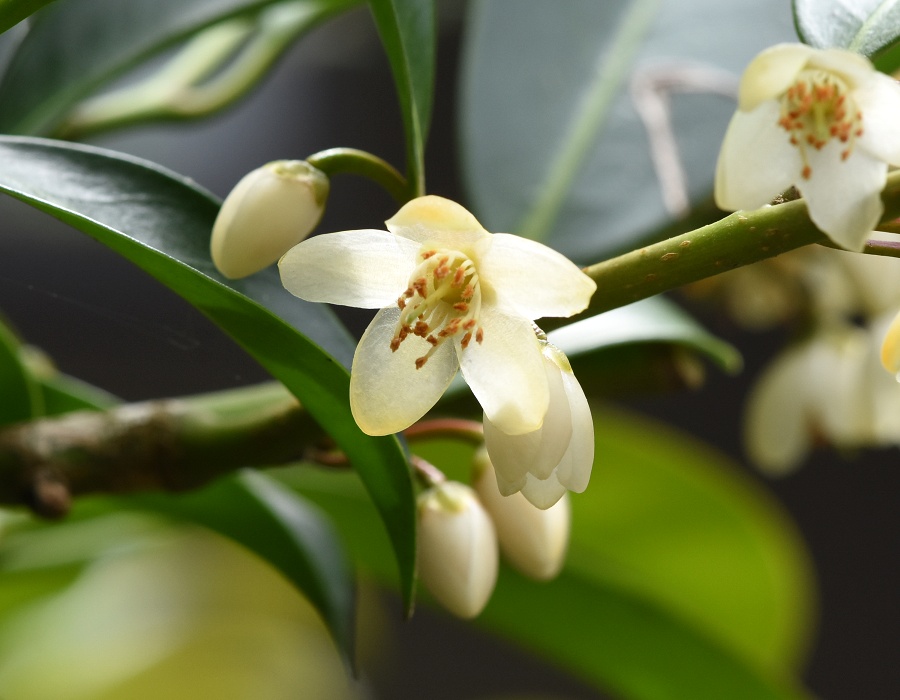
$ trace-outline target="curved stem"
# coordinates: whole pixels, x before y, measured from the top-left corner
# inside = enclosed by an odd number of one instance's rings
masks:
[[[351,174],[367,178],[384,188],[399,204],[404,204],[413,197],[409,184],[402,174],[386,161],[368,152],[351,148],[331,148],[306,157],[306,161],[330,177],[337,174]]]
[[[420,421],[405,430],[404,435],[408,441],[424,440],[440,438],[450,438],[463,440],[479,446],[484,440],[484,432],[483,425],[479,422],[471,420],[454,418],[440,418],[438,419]]]

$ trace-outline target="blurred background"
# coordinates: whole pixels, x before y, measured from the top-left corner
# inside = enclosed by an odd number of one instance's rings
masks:
[[[841,455],[818,449],[798,472],[777,480],[764,479],[745,463],[741,442],[742,411],[747,390],[786,339],[780,331],[749,335],[723,318],[694,308],[708,329],[738,345],[747,363],[741,376],[729,377],[708,366],[704,385],[696,389],[615,400],[680,428],[722,450],[777,498],[793,517],[812,554],[820,585],[820,622],[805,677],[814,693],[827,698],[894,698],[900,688],[898,607],[900,510],[896,507],[899,480],[896,449]],[[62,370],[131,400],[187,394],[249,384],[266,379],[265,373],[234,344],[187,304],[102,246],[15,201],[0,199],[0,307],[27,341],[45,350]],[[337,145],[367,149],[398,165],[404,161],[403,136],[392,80],[372,22],[366,11],[355,11],[321,27],[287,53],[270,76],[246,99],[222,114],[199,122],[144,127],[91,139],[93,143],[153,160],[190,177],[222,198],[243,174],[270,160],[301,157]],[[372,697],[451,699],[514,696],[597,699],[598,693],[507,644],[423,605],[411,621],[403,623],[399,602],[391,595],[367,590],[363,614],[375,632],[377,650],[363,656],[363,675]],[[464,3],[443,3],[435,114],[427,155],[428,191],[466,202],[459,181],[456,125],[458,65]],[[320,231],[378,227],[395,209],[385,192],[360,179],[337,177]],[[603,488],[603,457],[601,453],[591,488]],[[347,320],[358,328],[367,315],[348,312]],[[208,546],[191,540],[187,547]]]

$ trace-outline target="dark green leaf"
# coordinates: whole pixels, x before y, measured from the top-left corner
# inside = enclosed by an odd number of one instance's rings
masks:
[[[261,473],[248,470],[235,476],[222,479],[199,491],[179,496],[163,495],[143,495],[122,501],[128,507],[137,507],[203,525],[243,545],[271,564],[291,581],[319,611],[334,636],[339,647],[348,659],[353,658],[353,587],[343,555],[342,546],[328,521],[315,506]]]
[[[728,372],[738,372],[742,366],[742,359],[738,350],[728,343],[712,335],[688,314],[672,303],[660,297],[654,297],[564,326],[550,333],[548,338],[571,358],[618,346],[642,343],[662,343],[678,345],[702,354]]]
[[[488,230],[533,234],[578,262],[593,262],[627,250],[677,217],[666,205],[649,149],[648,130],[636,111],[634,87],[639,86],[640,104],[670,108],[670,123],[687,186],[668,185],[692,206],[706,199],[711,191],[715,160],[735,103],[727,95],[736,89],[737,77],[759,50],[794,37],[788,6],[778,0],[618,0],[550,3],[537,0],[482,0],[474,4],[465,36],[460,119],[463,169],[474,210]]]
[[[0,0],[0,33],[4,32],[54,0]]]
[[[23,362],[22,349],[18,340],[10,329],[0,320],[0,398],[0,425],[23,421],[41,413],[43,409],[41,390]]]
[[[890,72],[900,66],[900,57],[892,51],[900,40],[900,4],[894,0],[793,0],[794,16],[798,35],[805,43],[818,48],[842,48],[860,53],[873,59],[881,69]]]
[[[112,79],[162,50],[218,22],[243,14],[256,12],[278,0],[93,0],[58,0],[35,17],[33,26],[21,44],[0,85],[0,131],[5,133],[48,134],[58,124],[75,104]],[[361,0],[309,0],[311,5],[320,9],[317,21],[356,4]]]
[[[407,140],[407,179],[414,185],[416,194],[424,194],[424,149],[431,117],[436,49],[434,0],[370,0],[370,6],[387,53],[397,88]]]
[[[282,382],[338,443],[361,475],[384,520],[394,546],[406,602],[411,603],[415,558],[415,506],[411,478],[401,446],[395,437],[370,437],[359,431],[349,410],[349,373],[340,362],[321,350],[320,345],[346,363],[352,354],[353,342],[325,306],[305,303],[285,293],[274,270],[236,282],[225,281],[213,268],[208,251],[208,238],[219,204],[192,183],[151,163],[103,150],[38,139],[5,136],[0,139],[0,189],[5,192],[78,228],[127,258],[186,299],[223,328],[266,369]]]

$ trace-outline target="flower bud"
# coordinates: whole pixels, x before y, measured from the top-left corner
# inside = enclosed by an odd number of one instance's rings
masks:
[[[498,488],[495,472],[486,450],[482,448],[475,455],[475,488],[485,508],[494,522],[501,551],[509,564],[528,577],[542,581],[551,579],[557,576],[563,565],[567,549],[571,524],[571,510],[568,492],[549,509],[540,509],[531,504],[520,491],[504,497]]]
[[[213,227],[211,242],[211,253],[214,264],[223,275],[232,279],[245,277],[261,270],[278,260],[284,253],[307,237],[320,220],[329,191],[329,181],[326,175],[306,162],[282,160],[269,163],[245,175],[225,199]]]
[[[472,618],[478,615],[487,604],[496,583],[498,566],[498,546],[493,524],[471,488],[458,482],[445,482],[429,489],[421,494],[418,501],[418,561],[420,578],[436,600],[452,613],[463,618]]]

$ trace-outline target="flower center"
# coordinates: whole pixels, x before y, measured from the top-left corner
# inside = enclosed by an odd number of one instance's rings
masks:
[[[833,137],[848,145],[841,153],[842,160],[846,160],[852,152],[855,139],[863,135],[862,116],[845,82],[834,74],[820,70],[804,70],[799,75],[798,80],[781,96],[781,115],[778,124],[790,134],[790,142],[799,149],[803,163],[802,178],[809,179],[812,173],[807,157],[807,148],[822,149]]]
[[[419,254],[420,262],[410,277],[409,286],[397,301],[401,314],[390,346],[392,351],[396,351],[404,340],[411,334],[424,338],[431,346],[426,354],[416,359],[416,368],[420,369],[444,341],[459,334],[463,334],[460,343],[463,348],[467,347],[473,338],[480,344],[483,339],[483,331],[478,321],[481,308],[482,297],[477,270],[471,259],[459,251],[424,247]]]

